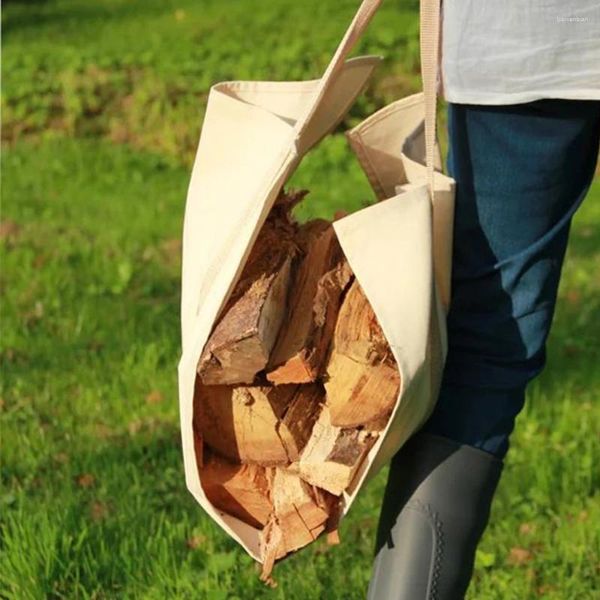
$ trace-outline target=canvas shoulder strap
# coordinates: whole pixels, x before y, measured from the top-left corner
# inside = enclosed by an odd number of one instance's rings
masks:
[[[421,0],[420,19],[420,51],[421,69],[425,106],[425,137],[427,176],[430,193],[432,200],[434,193],[434,178],[435,174],[434,163],[434,151],[436,132],[437,84],[440,38],[440,0]]]
[[[425,100],[425,130],[427,175],[430,192],[433,199],[434,181],[434,154],[436,123],[437,75],[440,29],[440,0],[421,0],[420,18],[421,54],[421,69],[423,89]],[[326,92],[335,79],[349,54],[357,43],[382,2],[382,0],[363,0],[335,52],[322,77],[312,102],[303,116],[297,120],[296,137],[299,137],[308,126]]]
[[[296,127],[297,138],[307,128],[313,115],[315,114],[326,92],[335,80],[347,57],[361,37],[375,13],[381,4],[383,0],[363,0],[330,61],[322,77],[312,102],[303,116],[299,118]]]

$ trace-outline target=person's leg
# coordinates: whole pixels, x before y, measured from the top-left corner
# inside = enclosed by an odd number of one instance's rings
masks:
[[[600,102],[588,101],[545,100],[515,106],[449,106],[449,172],[457,181],[451,306],[448,316],[449,350],[438,403],[426,425],[392,460],[378,528],[375,565],[368,596],[373,600],[453,600],[463,597],[471,575],[476,546],[484,530],[516,416],[522,408],[526,384],[542,370],[545,360],[545,344],[551,323],[571,219],[591,183],[596,162],[600,132]]]
[[[542,370],[545,362],[545,344],[554,310],[559,279],[572,216],[583,199],[592,180],[597,158],[600,123],[600,103],[595,101],[544,100],[521,105],[498,107],[451,105],[448,112],[450,144],[448,167],[457,184],[451,304],[447,320],[449,351],[438,403],[424,430],[488,451],[502,459],[508,449],[508,439],[523,403],[526,384]]]

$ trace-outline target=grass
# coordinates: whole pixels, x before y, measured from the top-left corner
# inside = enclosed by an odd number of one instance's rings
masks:
[[[374,533],[386,471],[362,493],[342,527],[342,545],[332,548],[321,542],[281,563],[275,571],[279,586],[273,591],[259,583],[254,562],[206,516],[185,489],[179,439],[176,380],[179,351],[179,242],[189,167],[209,83],[229,77],[312,77],[318,75],[355,2],[290,2],[250,4],[249,0],[157,2],[59,0],[44,2],[9,2],[3,12],[4,145],[2,156],[3,199],[1,235],[2,283],[2,455],[0,597],[18,600],[45,598],[359,599],[366,595]],[[575,220],[549,352],[549,368],[530,388],[526,409],[520,417],[490,524],[477,556],[477,568],[469,599],[593,599],[600,580],[600,405],[597,398],[600,387],[600,185],[597,181]],[[387,5],[370,30],[362,50],[387,53],[389,60],[346,125],[396,96],[418,88],[414,67],[414,2],[404,10]],[[340,207],[355,209],[372,195],[339,134],[327,139],[302,165],[293,182],[313,190],[299,217],[330,216]],[[315,29],[306,15],[319,15],[324,26]]]
[[[3,101],[3,137],[11,142],[21,137],[61,131],[74,136],[93,135],[160,152],[191,164],[210,84],[227,79],[297,79],[319,77],[356,6],[353,0],[334,2],[283,0],[271,5],[265,0],[257,0],[258,10],[247,0],[182,0],[177,2],[153,0],[56,0],[8,4],[4,12]],[[417,26],[414,10],[384,6],[359,49],[389,56],[370,91],[358,101],[345,125],[356,121],[392,99],[419,88]],[[318,19],[318,28],[308,16]]]

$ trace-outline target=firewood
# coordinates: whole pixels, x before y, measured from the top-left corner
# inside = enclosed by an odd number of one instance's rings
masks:
[[[219,453],[233,461],[266,465],[286,464],[297,459],[310,436],[314,422],[318,416],[324,397],[324,391],[321,385],[285,385],[273,387],[263,386],[204,386],[200,384],[196,386],[194,425],[206,443]]]
[[[347,293],[339,312],[326,369],[325,385],[332,424],[345,428],[353,427],[383,418],[391,412],[397,399],[400,383],[400,375],[390,348],[374,313],[356,278]]]
[[[265,468],[257,465],[240,465],[234,464],[220,457],[214,453],[205,450],[203,464],[199,472],[202,487],[208,499],[215,508],[233,516],[256,528],[261,528],[267,523],[272,511],[272,504],[270,496],[270,487]]]
[[[196,386],[194,424],[207,444],[223,456],[233,461],[245,463],[260,463],[265,465],[284,464],[288,461],[288,456],[278,429],[287,404],[291,402],[297,386],[257,387],[204,386]]]
[[[321,383],[298,385],[292,401],[284,414],[279,431],[288,456],[288,462],[292,462],[297,460],[310,438],[315,424],[324,406],[325,392]],[[286,386],[275,386],[277,388]]]
[[[239,280],[202,352],[198,365],[198,372],[204,384],[252,384],[257,373],[266,366],[285,316],[292,262],[298,248],[292,239],[290,229],[286,223],[279,227],[267,221],[260,232]]]
[[[293,235],[297,232],[298,224],[292,214],[293,208],[308,194],[308,190],[305,189],[301,190],[281,190],[267,217],[267,222],[280,229],[284,229],[288,235]]]
[[[323,505],[318,505],[310,486],[299,477],[280,468],[276,468],[272,486],[272,497],[275,514],[283,533],[283,543],[286,553],[302,547],[315,540],[320,533],[324,530],[328,516],[327,506]]]
[[[263,561],[262,579],[268,578],[275,560],[314,541],[325,530],[330,513],[336,500],[323,491],[318,492],[295,474],[277,467],[272,472],[271,493],[273,511],[265,527],[261,533],[261,549]]]
[[[377,434],[383,431],[387,425],[390,418],[390,413],[385,413],[384,415],[371,421],[364,423],[361,427],[361,429]]]
[[[299,460],[291,465],[288,470],[298,474],[306,481],[335,495],[339,495],[350,486],[356,473],[369,450],[377,438],[377,434],[366,430],[350,429],[342,429],[331,424],[329,409],[325,405],[314,427],[311,437],[300,456]]]
[[[343,254],[334,230],[329,222],[322,220],[313,220],[301,227],[296,239],[304,255],[296,272],[289,298],[289,308],[285,326],[281,330],[267,368],[267,379],[275,384],[294,383],[305,383],[315,381],[319,374],[328,348],[343,294],[352,277],[352,272]]]

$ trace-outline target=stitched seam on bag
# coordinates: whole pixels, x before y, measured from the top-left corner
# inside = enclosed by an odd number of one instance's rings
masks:
[[[432,559],[433,563],[430,568],[430,579],[428,583],[427,600],[439,600],[439,580],[441,575],[442,563],[444,555],[445,543],[442,523],[437,512],[432,507],[429,503],[425,503],[417,499],[412,499],[407,503],[406,507],[415,509],[422,513],[427,519],[433,531],[434,549]]]
[[[360,133],[358,132],[352,135],[348,134],[347,137],[351,146],[355,152],[359,161],[377,196],[381,200],[385,199],[386,194],[383,185],[374,168],[368,154]]]

